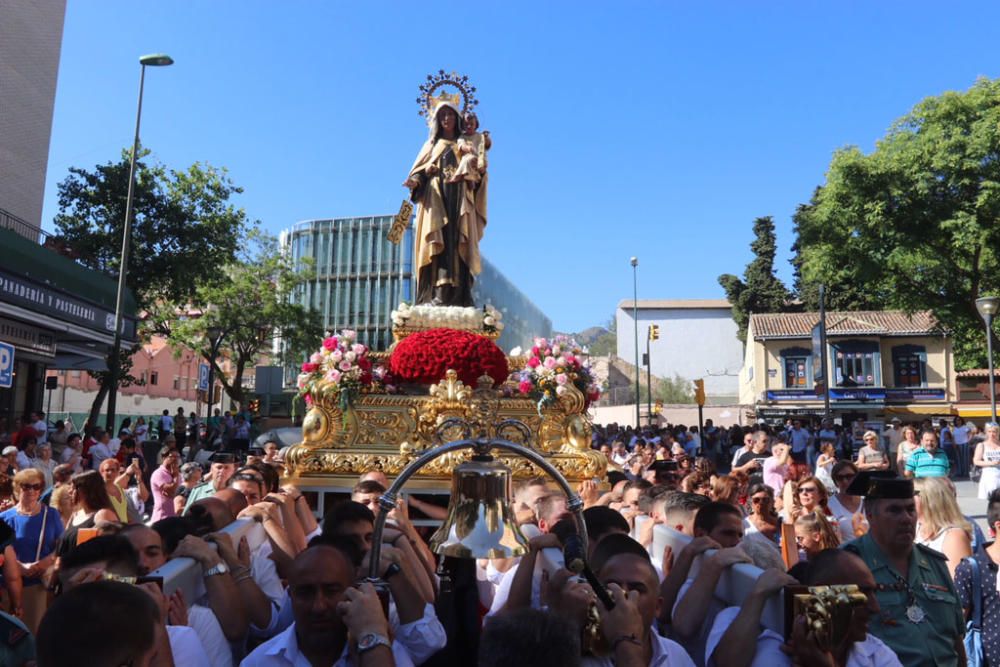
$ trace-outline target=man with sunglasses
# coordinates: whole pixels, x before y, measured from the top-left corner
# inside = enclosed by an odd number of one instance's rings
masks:
[[[870,569],[876,584],[875,596],[881,611],[871,619],[870,631],[894,651],[902,664],[908,667],[926,666],[957,667],[966,663],[963,641],[965,627],[963,612],[944,557],[941,553],[915,543],[916,513],[913,482],[909,479],[879,477],[877,471],[858,474],[850,491],[865,496],[864,511],[871,527],[867,534],[842,546],[859,556]]]

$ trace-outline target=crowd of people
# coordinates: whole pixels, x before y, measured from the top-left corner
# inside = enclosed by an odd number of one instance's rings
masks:
[[[261,450],[218,449],[204,470],[178,442],[175,422],[164,434],[155,462],[146,461],[132,434],[111,441],[106,432],[67,433],[60,452],[51,451],[53,429],[23,431],[0,460],[0,483],[11,487],[0,521],[3,587],[0,617],[0,665],[176,665],[190,666],[393,665],[619,665],[965,665],[966,625],[979,611],[984,664],[999,664],[997,569],[1000,552],[959,509],[950,475],[961,462],[950,424],[953,457],[938,446],[943,434],[931,426],[893,424],[899,439],[864,430],[847,440],[842,429],[802,425],[717,429],[595,427],[594,443],[610,460],[607,478],[580,483],[590,579],[569,573],[563,562],[577,528],[566,497],[542,477],[517,483],[510,512],[528,538],[528,551],[516,558],[472,561],[434,556],[429,547],[429,529],[415,523],[410,514],[443,521],[448,510],[428,497],[401,499],[388,515],[377,569],[386,591],[365,582],[380,499],[391,481],[378,469],[360,476],[350,495],[322,511],[297,486],[282,483],[281,447],[272,441]],[[797,617],[786,635],[764,625],[762,617],[768,598],[792,585],[854,584],[868,602],[855,608],[843,637],[832,646],[816,628]],[[991,538],[1000,530],[1000,493],[989,470],[998,466],[998,431],[988,424],[981,440],[966,439],[970,464],[980,468]],[[172,559],[190,558],[200,569],[204,595],[191,601],[150,575]],[[714,594],[726,570],[742,563],[761,570],[752,593],[727,605]],[[253,547],[244,539],[234,542],[224,528],[241,518],[259,522],[266,539]],[[670,531],[681,539],[658,547],[658,530]]]

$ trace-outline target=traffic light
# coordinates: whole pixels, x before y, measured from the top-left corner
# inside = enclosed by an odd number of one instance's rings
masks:
[[[649,336],[649,340],[653,341],[659,339],[659,327],[657,324],[648,325],[650,326],[648,332]]]
[[[260,405],[260,399],[255,398],[248,401],[248,408],[251,413],[255,414],[259,413]]]
[[[695,397],[696,403],[700,406],[704,406],[706,398],[704,388],[704,379],[697,379],[693,381],[695,388]]]

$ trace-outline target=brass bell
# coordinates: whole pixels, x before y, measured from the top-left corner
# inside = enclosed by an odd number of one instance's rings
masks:
[[[450,500],[447,518],[430,540],[431,549],[437,554],[462,558],[507,558],[522,555],[527,551],[527,540],[511,517],[510,503],[511,485],[511,470],[498,462],[474,459],[454,467]]]

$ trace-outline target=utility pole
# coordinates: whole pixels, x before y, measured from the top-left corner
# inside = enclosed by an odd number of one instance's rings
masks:
[[[636,256],[630,257],[630,263],[633,268],[634,295],[633,302],[634,342],[635,346],[635,393],[636,415],[636,431],[641,427],[640,392],[640,373],[639,358],[638,335],[637,298],[637,272],[638,260]]]
[[[648,328],[646,357],[647,379],[647,417],[649,426],[653,426],[652,396],[651,385],[651,341],[659,339],[659,328],[657,324],[651,324]]]
[[[703,408],[706,398],[703,379],[697,379],[693,381],[695,388],[695,399],[698,405],[698,425],[700,442],[704,444]]]
[[[825,301],[825,286],[821,284],[819,288],[820,326],[821,367],[823,376],[824,388],[824,420],[830,420],[830,394],[829,389],[831,378],[829,373],[826,334]]]

